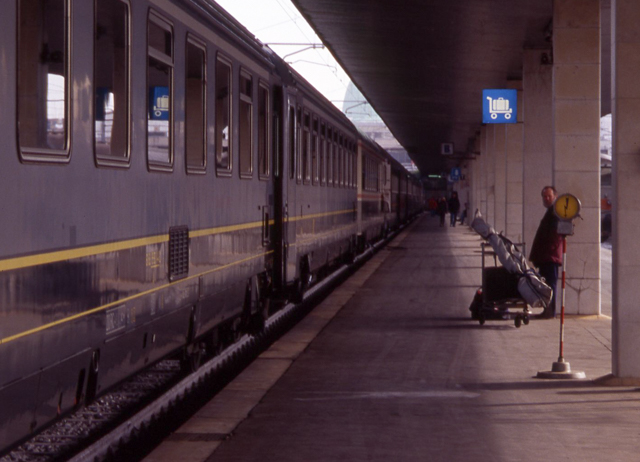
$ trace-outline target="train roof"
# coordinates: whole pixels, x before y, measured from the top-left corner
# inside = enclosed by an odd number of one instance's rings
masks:
[[[222,7],[212,0],[189,0],[185,1],[176,1],[183,9],[186,5],[194,14],[198,18],[215,27],[218,32],[234,44],[242,46],[246,51],[250,51],[254,56],[261,59],[267,64],[272,64],[269,54],[265,52],[263,43],[252,33]]]

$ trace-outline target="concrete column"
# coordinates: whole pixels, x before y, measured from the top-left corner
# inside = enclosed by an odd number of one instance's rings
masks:
[[[506,210],[507,196],[506,147],[506,128],[507,124],[493,124],[494,140],[493,144],[494,162],[494,220],[492,224],[497,232],[501,232],[506,233]]]
[[[523,242],[523,236],[523,128],[524,126],[522,121],[523,103],[522,80],[511,81],[507,84],[509,88],[518,90],[518,105],[517,124],[505,124],[506,134],[506,213],[505,217],[506,223],[505,233],[508,238],[515,242]]]
[[[600,310],[600,172],[599,149],[600,101],[600,0],[554,0],[553,46],[553,96],[554,144],[554,184],[559,193],[572,193],[581,200],[583,220],[577,219],[575,235],[568,237],[566,298],[566,312],[577,314],[598,314]]]
[[[470,224],[473,218],[473,215],[477,206],[478,177],[477,172],[478,160],[469,161],[469,169],[468,174],[470,189],[469,206],[469,210],[468,223]]]
[[[474,141],[473,151],[475,158],[469,162],[470,172],[470,179],[471,193],[469,211],[470,223],[474,216],[476,210],[480,210],[480,175],[481,153],[481,148],[480,131]]]
[[[529,252],[534,236],[545,210],[542,204],[541,191],[544,186],[552,184],[553,173],[552,77],[551,49],[534,49],[523,51],[523,109],[522,113],[523,129],[523,208],[522,218],[524,238]]]
[[[640,225],[640,201],[638,197],[638,185],[640,180],[640,86],[637,79],[640,74],[640,2],[612,0],[612,105],[613,139],[613,262],[612,270],[613,316],[613,332],[612,373],[619,378],[640,378],[640,276],[640,240],[638,236]]]
[[[487,139],[487,128],[485,125],[481,130],[481,135],[480,146],[481,152],[479,166],[479,179],[480,177],[479,186],[479,210],[486,220],[487,214],[487,184],[486,165],[488,161],[488,155],[486,139]]]
[[[487,155],[485,164],[486,184],[486,212],[485,216],[486,222],[495,227],[495,129],[495,125],[487,125],[486,128],[486,139],[485,137]]]

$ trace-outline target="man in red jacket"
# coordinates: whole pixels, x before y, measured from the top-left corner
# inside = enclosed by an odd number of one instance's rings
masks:
[[[542,190],[542,196],[543,204],[547,210],[541,221],[535,236],[531,250],[529,259],[538,270],[540,274],[553,291],[553,296],[549,305],[545,310],[541,317],[550,318],[555,317],[556,305],[556,288],[558,277],[558,270],[562,263],[562,236],[557,233],[557,227],[558,219],[554,213],[552,206],[557,196],[557,192],[553,186],[545,186]]]

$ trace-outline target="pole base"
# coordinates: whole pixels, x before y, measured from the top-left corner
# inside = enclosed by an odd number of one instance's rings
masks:
[[[571,371],[570,364],[564,360],[560,360],[553,363],[551,371],[539,372],[536,377],[544,379],[586,379],[585,373],[581,371]]]

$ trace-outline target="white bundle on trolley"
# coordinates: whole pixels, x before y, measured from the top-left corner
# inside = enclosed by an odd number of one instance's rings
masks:
[[[471,224],[472,228],[485,239],[489,242],[501,264],[508,272],[519,276],[517,287],[519,293],[525,302],[530,306],[535,308],[542,307],[546,308],[550,303],[553,293],[552,289],[544,280],[535,269],[530,267],[525,257],[519,250],[513,242],[501,234],[495,232],[495,230],[487,224],[478,213]]]

